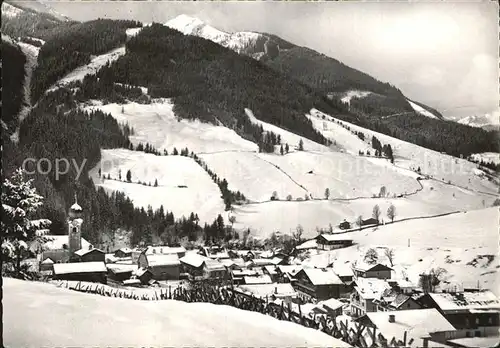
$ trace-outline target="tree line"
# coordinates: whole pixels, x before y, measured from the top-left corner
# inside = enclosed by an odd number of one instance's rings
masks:
[[[56,82],[66,74],[78,67],[89,63],[92,55],[98,55],[109,51],[125,43],[127,37],[125,32],[127,28],[143,26],[140,22],[124,20],[97,19],[89,22],[74,24],[58,32],[51,35],[49,40],[41,47],[38,57],[38,63],[33,73],[31,91],[33,100],[36,101],[46,89]]]

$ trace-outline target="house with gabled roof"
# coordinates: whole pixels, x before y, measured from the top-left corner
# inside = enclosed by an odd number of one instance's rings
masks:
[[[190,253],[185,256],[179,260],[181,263],[183,271],[189,274],[191,278],[214,279],[225,279],[229,277],[228,271],[226,267],[222,262],[194,253]]]
[[[57,280],[68,280],[85,281],[105,283],[107,282],[107,270],[106,266],[104,262],[77,262],[73,263],[55,263],[53,266],[54,269],[53,274],[53,278]]]
[[[346,297],[348,293],[349,289],[330,267],[321,269],[317,268],[304,268],[298,272],[295,277],[297,280],[294,284],[294,288],[299,292],[299,296],[304,300],[312,302],[315,302],[332,298]]]
[[[333,233],[331,234],[321,234],[316,237],[317,244],[319,249],[326,250],[331,250],[335,249],[348,247],[353,244],[353,240],[350,238],[348,238],[348,235],[344,233]]]
[[[461,333],[463,337],[486,337],[499,334],[500,326],[500,299],[490,290],[480,290],[476,291],[451,292],[435,293],[427,293],[419,299],[423,304],[431,308],[435,308],[447,318]]]
[[[391,286],[385,280],[376,278],[357,278],[355,281],[354,291],[351,296],[351,313],[355,316],[362,316],[369,312],[377,312],[377,304],[372,301],[381,298],[384,292],[391,290]]]
[[[144,252],[139,257],[137,264],[139,268],[147,269],[151,271],[153,275],[153,279],[158,280],[175,280],[179,279],[180,273],[180,262],[178,257],[176,253],[170,254],[148,254]]]
[[[375,328],[375,337],[369,334],[368,330],[364,330],[365,334],[363,336],[367,346],[385,346],[389,345],[393,346],[412,347],[430,347],[429,340],[440,344],[446,344],[447,338],[455,334],[455,327],[443,316],[436,309],[417,309],[415,310],[407,310],[383,312],[369,312],[357,319],[356,322],[371,328]]]
[[[377,305],[377,311],[392,311],[403,310],[422,309],[421,304],[416,301],[409,295],[401,293],[393,293],[389,296],[383,296],[380,298],[372,301]]]
[[[392,268],[380,263],[375,263],[371,264],[363,261],[358,261],[353,265],[353,269],[355,277],[357,278],[361,277],[366,278],[391,279]]]
[[[85,249],[81,248],[83,249],[78,250],[74,253],[77,257],[77,261],[82,262],[94,262],[98,261],[105,262],[105,255],[104,251],[95,248],[91,249]]]

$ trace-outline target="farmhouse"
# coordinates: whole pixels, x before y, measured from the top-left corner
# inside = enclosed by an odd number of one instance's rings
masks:
[[[362,316],[369,312],[377,312],[377,305],[372,301],[382,297],[384,291],[391,289],[390,285],[384,280],[375,278],[357,278],[355,282],[354,292],[351,296],[351,313],[355,316]]]
[[[179,279],[180,271],[180,263],[179,259],[176,254],[150,254],[142,253],[139,257],[137,264],[139,268],[146,269],[150,270],[153,275],[153,279],[158,280],[164,280]]]
[[[343,309],[346,305],[347,304],[337,299],[332,298],[327,300],[318,302],[317,307],[321,309],[327,314],[331,317],[334,318],[338,316],[343,314]]]
[[[378,225],[379,223],[379,221],[377,219],[373,218],[369,218],[362,221],[362,226],[369,225]]]
[[[335,262],[327,266],[332,267],[334,271],[341,280],[347,285],[351,285],[353,282],[354,272],[350,264],[346,263]]]
[[[344,230],[346,229],[350,229],[351,227],[350,223],[347,221],[345,220],[339,224],[339,228]]]
[[[216,260],[211,259],[198,254],[192,254],[187,254],[187,255],[180,259],[181,264],[184,271],[194,278],[215,279],[223,279],[227,277],[228,273],[225,266],[220,262]]]
[[[428,293],[421,298],[420,301],[429,307],[435,308],[447,318],[461,333],[462,337],[486,337],[498,334],[500,327],[499,319],[500,309],[500,301],[490,290],[484,291],[471,291],[451,293]]]
[[[178,258],[184,257],[186,253],[186,249],[182,247],[157,246],[156,246],[149,246],[146,248],[137,248],[131,251],[131,255],[132,259],[132,263],[137,263],[140,255],[145,252],[147,256],[148,255],[177,255]]]
[[[346,295],[348,291],[348,288],[334,272],[332,268],[325,268],[323,269],[303,269],[296,274],[297,282],[293,285],[299,293],[299,296],[304,300],[309,300],[313,302],[334,298],[339,298]]]
[[[392,270],[391,268],[380,263],[370,264],[363,262],[358,261],[353,268],[355,277],[358,278],[360,277],[367,278],[390,279]]]
[[[77,250],[74,254],[78,257],[76,261],[83,262],[95,262],[99,261],[101,262],[105,262],[105,253],[102,251],[98,249],[79,249],[81,250]]]
[[[316,237],[318,248],[324,250],[330,250],[334,249],[343,248],[353,245],[353,240],[348,238],[345,234],[322,234]]]
[[[48,258],[47,258],[41,262],[40,265],[39,269],[42,273],[44,271],[52,273],[53,272],[53,268],[54,262],[52,259]]]
[[[57,263],[53,265],[54,269],[53,278],[57,280],[70,280],[81,281],[98,282],[106,284],[107,278],[107,270],[104,262],[77,262],[75,263]]]
[[[154,276],[153,272],[149,269],[145,268],[140,268],[136,270],[135,270],[132,275],[132,278],[137,279],[143,284],[149,284],[151,280],[152,280]]]
[[[279,265],[276,267],[278,274],[278,278],[280,282],[285,282],[292,283],[292,284],[297,281],[296,277],[297,273],[301,271],[304,267],[300,265]]]
[[[235,270],[230,270],[230,277],[234,284],[243,284],[244,282],[244,277],[247,277],[258,276],[262,273],[260,273],[256,270],[243,269],[239,270],[240,269],[233,269]]]
[[[395,312],[383,312],[369,313],[355,320],[368,327],[375,328],[377,333],[375,343],[370,335],[363,336],[367,342],[368,346],[375,344],[379,345],[390,344],[392,340],[401,341],[401,346],[406,347],[423,347],[430,346],[428,342],[431,341],[445,344],[448,338],[452,336],[455,332],[455,327],[435,309],[419,309],[415,310],[403,310]]]
[[[383,296],[379,299],[375,299],[373,302],[377,305],[377,311],[390,311],[403,310],[422,309],[422,306],[410,296],[405,294],[400,293],[398,294],[390,294],[393,296]]]
[[[133,272],[137,270],[137,265],[133,265],[111,264],[107,264],[106,266],[108,271],[107,276],[108,274],[108,279],[120,282],[130,278],[132,276]]]
[[[274,282],[278,282],[279,278],[278,273],[276,266],[264,266],[263,269],[264,274],[268,275],[271,279]]]
[[[230,259],[230,257],[228,252],[225,247],[213,246],[211,247],[200,247],[199,254],[206,257],[213,259]]]

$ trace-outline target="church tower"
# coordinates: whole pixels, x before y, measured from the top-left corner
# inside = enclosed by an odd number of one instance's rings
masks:
[[[69,256],[70,260],[74,258],[74,252],[81,249],[81,230],[83,222],[83,210],[77,202],[76,193],[75,195],[75,202],[70,208],[68,215],[68,228],[69,244],[68,242],[69,250]]]

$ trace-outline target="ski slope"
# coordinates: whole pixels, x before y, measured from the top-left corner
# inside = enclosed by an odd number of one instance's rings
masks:
[[[174,104],[168,99],[153,99],[151,104],[140,104],[132,102],[125,104],[109,104],[103,105],[99,101],[84,107],[85,110],[93,110],[97,109],[110,114],[120,123],[127,123],[134,128],[135,134],[130,136],[130,140],[134,144],[150,142],[156,149],[166,149],[170,154],[175,146],[179,151],[186,147],[197,154],[224,151],[258,151],[257,145],[242,138],[231,129],[221,126],[215,126],[211,124],[177,118],[173,110]]]
[[[378,250],[379,259],[383,264],[388,262],[384,254],[384,248],[395,249],[393,278],[400,279],[408,277],[411,282],[418,284],[419,273],[427,272],[432,268],[441,267],[448,270],[442,288],[452,287],[456,286],[460,289],[464,287],[477,287],[478,282],[481,288],[489,288],[498,295],[500,290],[500,285],[498,251],[499,240],[498,233],[498,223],[500,216],[498,207],[466,212],[428,219],[406,221],[348,233],[344,236],[353,239],[355,245],[351,247],[328,252],[312,252],[310,257],[305,261],[305,265],[310,266],[324,267],[329,263],[347,265],[362,258],[368,248],[374,248]],[[489,264],[488,257],[492,259]]]
[[[415,103],[407,99],[407,100],[410,105],[415,111],[421,115],[432,118],[439,118],[432,113]]]
[[[371,139],[373,135],[383,144],[390,144],[393,150],[395,161],[395,165],[404,169],[408,169],[415,171],[420,167],[422,175],[430,176],[431,178],[455,185],[478,192],[483,192],[491,194],[497,194],[498,188],[493,181],[488,180],[484,173],[477,169],[477,165],[466,160],[458,158],[441,153],[376,132],[360,127],[344,121],[339,121],[344,125],[349,126],[351,130],[364,133],[365,137],[365,142],[367,145],[371,144]],[[338,120],[313,108],[308,116],[312,120],[314,127],[326,137],[336,141],[339,145],[344,147],[348,151],[355,154],[364,149],[359,142],[359,138],[354,134],[349,138],[345,133],[345,129],[337,123]],[[344,135],[336,138],[337,131],[340,135],[342,131]],[[323,130],[326,123],[327,131]]]
[[[180,156],[161,156],[123,149],[102,149],[101,153],[102,161],[88,173],[96,186],[103,187],[107,192],[118,191],[123,192],[133,201],[134,205],[147,209],[148,205],[157,210],[162,204],[165,210],[173,212],[177,219],[183,215],[188,218],[191,212],[197,213],[200,219],[200,223],[211,222],[216,219],[218,214],[224,213],[224,206],[219,188],[205,171],[191,158]],[[126,182],[126,174],[129,169],[131,173],[131,183]],[[111,176],[112,180],[99,178],[98,172],[101,167],[102,177]],[[138,181],[145,182],[151,186],[140,185]],[[121,171],[122,181],[118,181],[120,169]],[[156,179],[159,187],[153,187]]]
[[[54,85],[49,88],[48,92],[52,91],[60,87],[68,84],[75,81],[81,81],[88,74],[96,74],[103,66],[116,60],[121,56],[125,54],[125,47],[123,46],[101,55],[95,56],[92,58],[90,63],[80,67],[72,71],[62,78]]]
[[[317,346],[342,347],[350,346],[317,330],[306,328],[296,324],[275,319],[269,316],[253,312],[239,310],[232,307],[202,303],[186,303],[172,300],[154,301],[138,301],[87,294],[60,288],[44,283],[29,282],[7,278],[3,278],[3,313],[4,317],[3,338],[5,347],[67,347],[74,346],[101,347],[106,346],[123,347],[198,347],[202,346],[221,347],[262,347],[266,346],[281,347]]]

